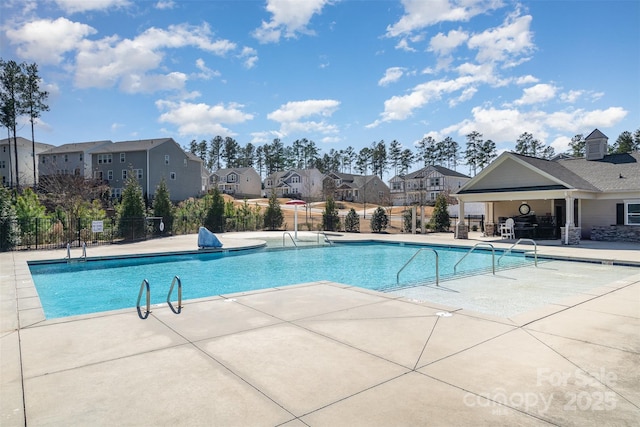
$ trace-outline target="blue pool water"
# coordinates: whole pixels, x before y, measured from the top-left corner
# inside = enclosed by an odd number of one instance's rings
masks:
[[[384,290],[396,286],[397,272],[424,245],[373,243],[351,243],[329,246],[283,250],[263,249],[229,252],[203,253],[163,256],[126,258],[70,263],[30,263],[29,267],[46,316],[52,318],[135,307],[142,279],[147,279],[150,284],[152,305],[164,302],[174,276],[179,276],[183,285],[183,300],[324,280],[376,290]],[[400,286],[435,280],[435,255],[429,251],[422,251],[400,274]],[[464,259],[457,268],[458,275],[491,269],[491,251],[476,250]],[[469,250],[462,248],[433,247],[439,254],[439,277],[452,276],[454,266]],[[506,255],[500,262],[501,268],[533,263],[531,258],[525,258],[521,252]],[[496,250],[496,261],[501,253]]]

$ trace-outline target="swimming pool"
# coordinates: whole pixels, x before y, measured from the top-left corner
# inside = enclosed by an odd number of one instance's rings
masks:
[[[150,282],[152,304],[164,303],[174,275],[179,277],[183,283],[183,300],[324,280],[376,290],[386,290],[397,287],[397,273],[420,249],[429,248],[437,251],[439,258],[439,276],[446,277],[454,274],[454,266],[468,252],[468,248],[462,248],[395,243],[342,243],[331,246],[291,249],[256,249],[244,251],[196,253],[147,257],[133,257],[70,263],[30,262],[29,267],[47,319],[134,307],[142,280],[146,278]],[[431,251],[422,251],[400,274],[400,286],[408,286],[435,280],[435,257]],[[490,270],[492,253],[487,250],[475,250],[456,267],[458,276]],[[499,266],[506,268],[533,263],[532,257],[526,258],[522,252],[514,252],[503,257]],[[496,259],[502,254],[496,250]]]

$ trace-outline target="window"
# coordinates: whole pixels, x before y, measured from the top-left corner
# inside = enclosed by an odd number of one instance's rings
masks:
[[[42,164],[45,164],[46,162],[46,156],[42,156]]]
[[[120,198],[122,195],[122,188],[113,188],[112,191],[112,196],[118,198]]]
[[[103,178],[103,172],[101,171],[94,171],[94,179],[102,180]]]
[[[64,162],[68,162],[68,154],[65,154],[64,157]]]
[[[0,169],[2,169],[6,168],[6,162],[7,161],[3,160],[1,161],[0,162]]]
[[[120,153],[120,163],[125,163],[126,159],[126,154],[124,153]]]
[[[82,162],[83,160],[83,153],[80,153],[79,156],[79,161]]]
[[[113,180],[113,170],[108,170],[107,175],[107,179],[109,180]]]
[[[170,172],[170,180],[176,180],[176,173],[174,172]]]
[[[630,200],[625,202],[625,225],[635,225],[640,226],[640,200]]]
[[[188,165],[187,158],[184,158],[183,163],[184,161],[184,167],[188,167],[186,166]]]
[[[393,182],[392,185],[392,190],[402,190],[402,183],[400,182]]]
[[[269,187],[271,187],[273,184],[272,180],[270,178],[268,181],[267,179],[266,185]]]
[[[127,179],[127,170],[125,169],[126,170],[122,170],[122,179],[125,180]]]
[[[57,162],[56,161],[56,155],[53,155],[52,158],[53,163]]]
[[[300,183],[300,177],[298,176],[293,176],[291,182],[294,183]]]
[[[111,164],[112,162],[112,154],[98,154],[97,156],[98,164]],[[55,160],[55,155],[54,157],[54,162]]]
[[[143,177],[143,170],[141,169],[133,169],[133,175],[138,179],[142,179]]]
[[[165,165],[169,165],[169,161],[170,157],[169,155],[165,155],[164,158]]]
[[[236,182],[237,178],[235,174],[231,174],[227,176],[227,182]]]
[[[429,181],[429,185],[434,186],[439,186],[440,184],[440,179],[439,177],[437,178],[430,178]]]

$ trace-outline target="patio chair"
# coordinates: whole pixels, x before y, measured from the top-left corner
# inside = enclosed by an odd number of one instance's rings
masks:
[[[511,239],[515,238],[514,226],[514,222],[513,218],[508,218],[504,223],[500,225],[500,230],[501,238],[506,239]]]

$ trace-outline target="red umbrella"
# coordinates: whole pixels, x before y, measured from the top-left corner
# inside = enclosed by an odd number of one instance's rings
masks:
[[[294,239],[298,240],[297,239],[298,223],[297,209],[298,205],[306,205],[306,202],[302,200],[295,199],[287,202],[285,203],[288,205],[294,205]]]

